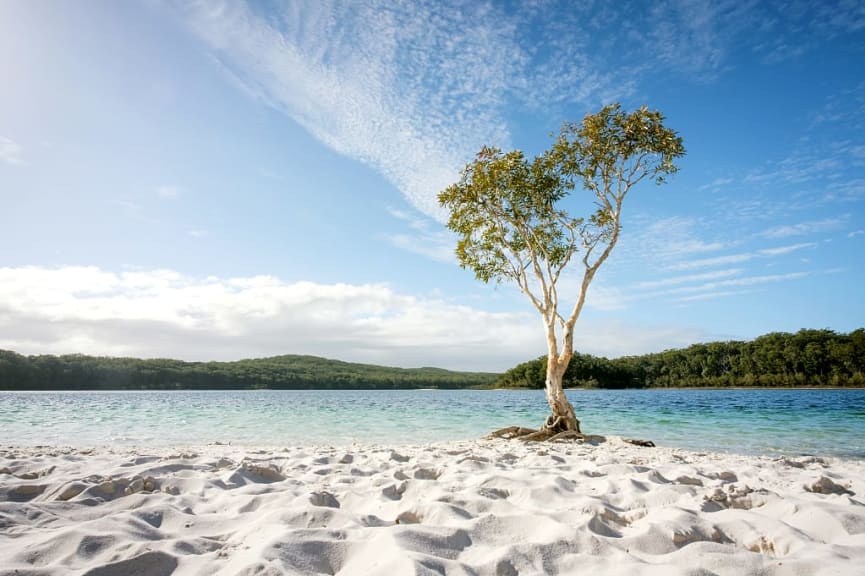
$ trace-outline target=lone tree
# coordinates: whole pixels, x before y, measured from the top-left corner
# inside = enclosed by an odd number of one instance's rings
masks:
[[[548,351],[545,390],[551,413],[540,430],[512,427],[498,432],[533,440],[580,436],[580,423],[563,390],[562,379],[573,354],[574,326],[584,305],[589,286],[601,265],[607,260],[619,238],[623,203],[631,189],[646,178],[660,184],[678,169],[673,160],[685,155],[682,138],[663,125],[664,115],[644,107],[627,114],[615,103],[586,116],[579,124],[565,123],[551,148],[529,161],[519,149],[506,153],[497,148],[484,147],[464,169],[459,182],[439,193],[439,203],[450,211],[448,227],[459,236],[456,252],[461,267],[471,269],[482,282],[513,280],[543,317]],[[578,258],[582,265],[582,279],[576,301],[566,317],[560,311],[557,285],[563,272]],[[560,205],[578,185],[593,196],[595,210],[587,218],[570,216]]]

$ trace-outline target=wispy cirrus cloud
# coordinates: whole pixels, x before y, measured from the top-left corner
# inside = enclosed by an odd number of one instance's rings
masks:
[[[860,81],[855,85],[841,90],[829,96],[818,110],[811,116],[811,126],[831,126],[848,130],[859,131],[865,122],[865,81]]]
[[[752,251],[707,258],[681,261],[671,265],[668,269],[675,270],[688,270],[744,263],[759,258],[774,257],[788,254],[797,251],[816,247],[817,243],[809,242],[762,249]]]
[[[813,248],[817,246],[817,243],[811,242],[803,243],[773,248],[762,249],[758,251],[758,255],[769,256],[777,256],[808,248]]]
[[[456,179],[458,168],[484,143],[508,145],[509,133],[501,112],[513,78],[521,76],[522,53],[512,37],[515,30],[488,5],[427,3],[327,2],[314,0],[291,3],[275,18],[258,13],[253,4],[198,1],[185,8],[186,19],[224,65],[247,90],[281,110],[334,150],[374,167],[390,179],[416,209],[430,216],[441,216],[434,194]]]
[[[707,190],[716,191],[734,182],[734,178],[725,177],[723,178],[717,178],[706,184],[702,185],[698,187],[698,191],[705,191]]]
[[[701,301],[712,300],[720,298],[739,296],[755,292],[755,290],[725,290],[720,291],[712,291],[676,298],[673,301],[680,303],[687,303]]]
[[[714,291],[720,288],[752,286],[774,283],[804,278],[812,275],[813,272],[801,271],[783,274],[761,275],[715,281],[709,282],[694,286],[689,286],[671,289],[666,293],[671,294],[684,294],[700,292],[709,292]]]
[[[643,290],[677,285],[708,280],[713,280],[738,275],[745,271],[741,268],[720,270],[704,273],[670,277],[659,280],[638,282],[634,287]]]
[[[799,58],[815,48],[821,41],[841,35],[855,33],[862,28],[865,17],[860,3],[842,0],[816,3],[805,3],[790,5],[758,3],[759,10],[754,10],[753,34],[752,51],[761,56],[764,63],[774,64]]]
[[[565,2],[522,3],[508,7],[494,2],[424,1],[413,2],[297,0],[265,14],[262,7],[248,2],[200,1],[182,5],[180,14],[242,90],[286,113],[324,144],[381,172],[402,192],[412,206],[428,216],[443,220],[435,194],[457,178],[459,170],[483,144],[510,147],[510,128],[506,119],[519,106],[557,116],[555,107],[565,104],[599,105],[632,93],[638,75],[654,73],[659,64],[694,76],[719,72],[740,21],[735,3],[669,1],[657,6],[577,5]],[[598,42],[615,45],[617,50],[597,51]],[[632,47],[634,55],[618,56],[620,46]]]
[[[626,223],[627,230],[631,232],[630,225],[634,228],[633,232],[623,236],[617,248],[616,261],[627,264],[651,261],[664,268],[668,268],[684,260],[697,256],[720,251],[729,247],[728,243],[711,239],[705,239],[705,223],[698,218],[679,216],[659,218],[651,218],[643,216]]]
[[[797,280],[821,273],[834,273],[838,270],[820,271],[798,271],[780,274],[753,274],[742,268],[731,268],[714,271],[671,277],[656,280],[639,282],[623,290],[607,288],[608,295],[615,295],[615,305],[603,309],[613,310],[626,308],[629,304],[643,300],[664,299],[680,303],[707,300],[753,292],[760,286]]]
[[[720,298],[733,297],[756,292],[762,290],[761,286],[799,280],[813,276],[816,272],[806,271],[799,271],[784,274],[762,275],[756,275],[699,284],[691,286],[679,287],[648,295],[646,297],[672,297],[672,302],[685,303],[712,300]],[[821,273],[829,273],[835,271],[825,271]]]
[[[768,229],[759,234],[763,237],[772,239],[789,238],[787,237],[810,235],[830,231],[837,230],[845,225],[849,219],[846,215],[841,217],[827,218],[822,220],[802,222],[794,224],[776,226]]]
[[[723,64],[728,46],[728,36],[735,33],[736,21],[726,16],[723,11],[731,6],[720,2],[711,2],[703,0],[691,1],[673,0],[653,3],[651,11],[655,25],[650,28],[646,48],[655,52],[660,60],[675,68],[682,69],[709,79],[713,78]]]

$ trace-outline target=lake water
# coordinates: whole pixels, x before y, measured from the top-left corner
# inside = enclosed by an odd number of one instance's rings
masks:
[[[446,391],[442,390],[342,391],[226,391],[0,392],[0,445],[191,445],[218,442],[246,445],[275,445],[291,443],[342,444],[354,442],[411,443],[477,438],[497,428],[517,424],[536,428],[549,412],[542,391]],[[568,390],[585,433],[644,438],[663,446],[754,454],[813,454],[865,459],[865,390]]]

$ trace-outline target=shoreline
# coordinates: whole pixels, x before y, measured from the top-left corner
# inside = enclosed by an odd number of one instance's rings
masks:
[[[539,388],[495,386],[466,386],[462,387],[418,387],[374,388],[352,387],[306,388],[247,387],[237,388],[157,388],[68,388],[64,389],[24,388],[0,388],[0,393],[33,392],[60,393],[89,392],[249,392],[282,391],[324,392],[339,391],[381,392],[408,391],[544,391],[543,387]],[[813,386],[652,386],[615,388],[591,387],[564,387],[565,391],[612,391],[635,390],[758,390],[762,391],[777,390],[864,390],[865,386],[846,386],[817,385]]]
[[[341,445],[126,447],[0,447],[0,540],[1,574],[95,574],[279,574],[563,574],[594,570],[604,574],[686,574],[705,569],[716,574],[855,574],[865,561],[865,462],[833,457],[764,457],[670,448],[642,448],[613,437],[599,444],[529,444],[500,440],[468,440],[409,445],[360,443]]]

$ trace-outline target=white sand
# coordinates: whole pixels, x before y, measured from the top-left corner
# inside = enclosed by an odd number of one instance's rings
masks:
[[[865,462],[817,458],[771,459],[637,447],[612,438],[601,445],[525,445],[515,441],[479,441],[392,448],[372,445],[256,449],[214,446],[183,450],[108,448],[85,450],[50,448],[0,448],[0,574],[168,575],[267,574],[501,574],[690,574],[865,574]]]

